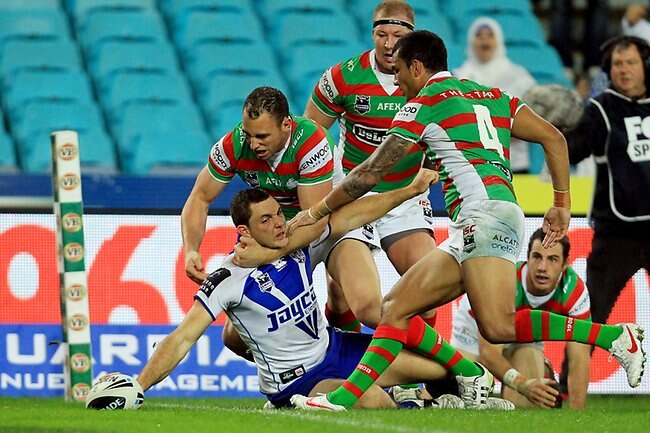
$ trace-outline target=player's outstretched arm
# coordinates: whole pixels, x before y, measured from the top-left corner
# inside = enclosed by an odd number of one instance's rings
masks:
[[[496,377],[505,385],[513,389],[523,396],[533,404],[540,407],[549,408],[554,407],[558,391],[551,386],[553,380],[541,378],[532,379],[517,371],[511,363],[502,354],[503,346],[491,344],[479,334],[479,361]]]
[[[354,169],[345,177],[344,181],[316,205],[298,214],[289,222],[288,229],[289,234],[293,233],[298,227],[314,224],[334,211],[359,198],[378,184],[385,175],[389,173],[399,160],[403,158],[416,143],[390,133],[373,154],[365,161]]]
[[[198,301],[194,301],[193,305],[184,319],[178,327],[158,344],[152,356],[137,377],[137,380],[145,391],[168,376],[189,351],[213,320],[209,313]]]
[[[351,230],[373,221],[384,215],[389,211],[403,202],[422,193],[438,181],[438,173],[429,169],[422,168],[418,174],[408,186],[392,191],[364,197],[343,207],[332,214],[330,218],[331,231],[330,236],[339,237]],[[233,260],[237,265],[244,267],[254,267],[270,263],[295,250],[308,245],[319,237],[323,231],[314,229],[317,225],[299,227],[290,237],[288,245],[280,249],[271,249],[260,246],[254,239],[243,236],[235,247],[235,256]]]
[[[553,206],[545,213],[543,227],[546,236],[542,242],[545,248],[551,247],[567,234],[570,218],[570,171],[568,153],[566,141],[561,132],[548,122],[536,114],[526,106],[522,106],[514,118],[512,132],[513,136],[527,141],[539,143],[542,145],[552,181],[554,193]]]
[[[207,167],[204,167],[196,179],[195,184],[183,208],[181,216],[181,229],[182,233],[186,275],[196,283],[201,284],[208,275],[205,270],[199,250],[200,245],[205,233],[206,224],[209,206],[225,188],[227,184],[221,182],[215,181],[209,173]]]
[[[421,168],[419,172],[410,184],[400,189],[364,197],[346,205],[333,213],[330,218],[332,236],[336,237],[341,236],[350,231],[378,219],[403,202],[416,196],[428,190],[431,185],[435,184],[438,180],[438,172],[425,168]]]
[[[569,407],[573,409],[582,409],[586,407],[586,403],[589,380],[591,359],[590,354],[591,351],[590,346],[574,342],[567,342],[567,354],[569,362],[568,385],[569,403]]]

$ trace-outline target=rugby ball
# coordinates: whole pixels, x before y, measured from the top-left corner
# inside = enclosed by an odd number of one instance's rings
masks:
[[[144,400],[144,394],[141,385],[131,376],[119,373],[111,373],[100,377],[90,390],[86,398],[86,408],[101,410],[112,410],[139,409]]]

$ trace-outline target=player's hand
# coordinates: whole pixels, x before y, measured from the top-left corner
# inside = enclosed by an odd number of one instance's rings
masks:
[[[567,234],[570,220],[570,209],[559,207],[551,207],[544,216],[542,228],[545,234],[542,244],[545,248],[550,248],[552,247]]]
[[[559,392],[552,385],[556,383],[555,381],[545,378],[540,379],[529,379],[523,384],[519,386],[517,390],[527,398],[532,403],[537,406],[544,408],[553,408],[559,395]]]
[[[249,268],[253,268],[266,263],[264,255],[265,249],[258,244],[253,237],[241,236],[238,243],[235,246],[234,250],[233,263],[240,267]]]
[[[438,182],[439,178],[438,172],[424,167],[422,167],[418,173],[409,186],[414,192],[414,196],[418,195],[428,190],[430,186]]]
[[[200,284],[209,276],[205,271],[202,261],[202,257],[198,251],[193,251],[185,253],[185,267],[186,275],[192,280],[198,284]]]
[[[308,210],[302,210],[288,222],[287,227],[287,236],[291,236],[299,227],[312,225],[317,223],[318,221],[311,216]]]

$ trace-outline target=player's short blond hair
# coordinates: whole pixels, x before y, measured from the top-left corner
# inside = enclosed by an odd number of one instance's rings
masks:
[[[375,9],[373,15],[373,21],[375,21],[378,16],[387,17],[393,16],[400,13],[403,13],[411,24],[415,25],[415,14],[413,8],[406,2],[402,0],[383,0]]]

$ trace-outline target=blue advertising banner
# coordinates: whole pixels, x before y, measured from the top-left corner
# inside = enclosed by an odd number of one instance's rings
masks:
[[[62,338],[61,325],[8,325],[0,325],[0,395],[15,396],[63,396],[64,390],[63,362],[66,352],[59,342]],[[147,392],[147,397],[260,397],[256,368],[250,363],[238,357],[224,347],[221,338],[222,326],[213,325],[209,328],[169,377]],[[176,326],[140,325],[93,325],[91,329],[94,382],[99,376],[116,371],[131,375],[137,375],[154,349],[154,345],[173,330]]]

